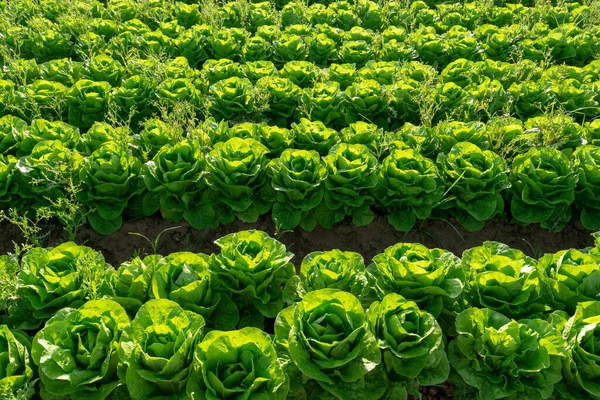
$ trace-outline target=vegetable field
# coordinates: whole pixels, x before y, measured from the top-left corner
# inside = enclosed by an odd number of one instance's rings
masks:
[[[600,2],[596,0],[201,0],[9,0],[0,6],[0,399],[199,399],[306,399],[600,399],[600,235],[600,150]]]

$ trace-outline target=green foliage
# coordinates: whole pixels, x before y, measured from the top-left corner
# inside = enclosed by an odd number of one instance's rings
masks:
[[[206,322],[207,328],[229,330],[233,329],[239,323],[239,312],[228,291],[218,291],[215,283],[216,277],[209,272],[209,257],[203,254],[195,254],[188,252],[172,253],[172,254],[154,262],[154,268],[148,294],[149,298],[168,299],[175,302],[185,309],[201,315]]]
[[[21,263],[21,269],[17,276],[18,295],[27,302],[32,311],[31,315],[21,320],[24,329],[34,329],[56,314],[60,310],[65,307],[77,308],[88,299],[98,298],[106,292],[109,279],[108,273],[112,268],[106,264],[102,255],[87,247],[77,245],[71,242],[67,242],[54,248],[34,248],[25,254]]]
[[[211,205],[215,207],[223,206],[218,209],[217,215],[218,221],[224,224],[233,221],[235,215],[244,222],[255,222],[259,216],[269,211],[271,205],[272,193],[267,181],[268,150],[264,145],[253,139],[242,139],[234,137],[225,142],[217,143],[212,150],[206,157],[207,174],[204,179],[211,192],[207,193]]]
[[[501,213],[504,208],[504,203],[502,191],[510,187],[508,176],[508,169],[506,161],[496,154],[490,151],[483,151],[473,143],[461,142],[453,146],[448,154],[440,153],[437,158],[437,162],[447,183],[449,196],[440,207],[444,209],[452,209],[451,213],[468,231],[475,231],[483,228],[486,221]]]
[[[376,157],[370,153],[366,146],[359,144],[350,144],[342,143],[331,148],[328,155],[323,158],[328,172],[325,182],[325,191],[324,200],[316,211],[316,218],[320,225],[326,228],[332,228],[334,224],[342,221],[347,215],[352,217],[353,223],[358,226],[368,225],[374,218],[371,208],[375,200],[371,191],[377,186],[378,180],[377,173],[378,163]]]
[[[497,312],[490,309],[469,308],[459,314],[456,320],[457,337],[448,345],[448,354],[450,363],[465,383],[476,389],[478,399],[497,399],[513,396],[544,399],[551,398],[556,383],[561,380],[561,358],[564,354],[565,344],[559,332],[549,323],[542,320],[512,320]]]
[[[282,229],[292,229],[300,225],[306,230],[313,230],[316,224],[316,220],[313,214],[316,207],[321,203],[324,193],[324,181],[327,176],[327,170],[321,161],[317,151],[285,149],[280,157],[270,162],[268,171],[271,178],[271,185],[276,192],[276,196],[272,211],[272,217],[276,225]]]
[[[216,279],[216,290],[229,292],[240,310],[240,327],[250,326],[263,327],[263,317],[274,318],[284,306],[282,291],[283,286],[294,273],[294,268],[290,261],[293,255],[287,251],[284,245],[261,231],[251,230],[226,235],[215,242],[221,250],[219,254],[211,256],[209,269]]]
[[[306,294],[303,299],[294,306],[285,309],[278,316],[275,323],[275,342],[287,369],[292,371],[290,379],[297,373],[296,368],[308,379],[314,380],[326,391],[325,395],[332,395],[339,399],[348,396],[359,396],[365,399],[378,399],[386,389],[385,375],[378,372],[377,365],[382,361],[377,341],[369,329],[365,313],[358,299],[352,294],[334,289],[320,289]],[[301,383],[292,380],[291,392],[305,391],[305,387],[296,387]]]
[[[513,161],[510,176],[512,187],[511,211],[514,219],[522,224],[540,223],[542,227],[551,231],[560,231],[571,218],[571,205],[575,198],[575,190],[578,178],[571,161],[564,153],[552,148],[532,148],[525,154],[517,156]]]
[[[88,221],[94,230],[103,234],[109,234],[118,230],[122,224],[122,215],[131,197],[141,192],[143,188],[143,182],[140,175],[141,167],[141,162],[133,156],[132,151],[118,145],[114,142],[108,142],[93,152],[84,162],[79,175],[82,189],[80,196],[81,202],[94,210],[88,217]]]
[[[396,293],[408,300],[416,302],[419,308],[431,313],[435,318],[439,317],[443,313],[451,313],[457,310],[459,300],[463,290],[464,282],[464,276],[460,266],[460,260],[450,252],[440,249],[430,249],[420,244],[400,243],[386,249],[383,253],[377,254],[373,259],[373,263],[367,267],[369,285],[379,299],[383,299],[387,294]]]
[[[31,353],[32,359],[38,367],[42,385],[42,398],[57,398],[54,396],[67,396],[71,398],[106,399],[122,384],[117,375],[119,341],[122,331],[130,321],[124,309],[116,302],[109,300],[90,300],[79,308],[64,308],[57,312],[36,335],[33,341]],[[70,349],[77,349],[76,353]]]
[[[31,344],[27,336],[17,331],[12,331],[5,325],[0,325],[0,357],[3,361],[0,365],[0,396],[9,399],[24,396],[29,384],[33,377],[33,370],[29,352]]]
[[[388,220],[395,229],[401,231],[410,231],[416,223],[417,218],[422,219],[428,218],[432,211],[442,199],[444,191],[444,184],[434,162],[411,149],[396,149],[382,161],[378,174],[379,184],[374,193],[380,205],[385,207],[388,211]]]
[[[419,309],[415,302],[408,301],[400,295],[393,293],[387,295],[379,302],[374,302],[370,307],[367,313],[369,326],[375,337],[382,352],[383,363],[389,379],[388,388],[388,397],[400,392],[406,392],[406,386],[410,387],[414,379],[420,386],[429,386],[442,383],[448,378],[450,367],[444,348],[444,336],[440,327],[433,315]]]
[[[202,316],[190,311],[186,311],[174,302],[164,299],[154,299],[148,301],[140,308],[135,317],[123,330],[118,348],[120,363],[118,374],[120,378],[126,385],[132,399],[184,399],[187,384],[191,375],[194,350],[202,338],[204,323]]]
[[[255,398],[285,400],[288,392],[288,383],[285,375],[278,361],[278,356],[272,344],[270,336],[256,328],[247,327],[239,330],[226,332],[220,331],[212,331],[207,334],[202,342],[195,348],[194,357],[196,367],[192,376],[187,385],[187,396],[193,400],[201,399],[238,397],[247,398]]]
[[[536,260],[527,256],[522,252],[497,242],[484,242],[483,246],[476,247],[463,252],[462,262],[463,268],[467,276],[464,293],[467,303],[475,307],[487,308],[501,313],[510,318],[540,317],[547,310],[545,298],[545,282],[543,273]]]
[[[360,254],[353,252],[345,252],[335,249],[330,251],[310,253],[304,257],[300,269],[299,275],[294,275],[286,284],[283,295],[286,302],[292,304],[302,299],[306,293],[326,288],[343,290],[352,294],[361,300],[367,289],[367,279],[364,261]]]

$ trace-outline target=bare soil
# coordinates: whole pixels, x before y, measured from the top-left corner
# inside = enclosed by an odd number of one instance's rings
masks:
[[[559,233],[551,233],[535,225],[522,226],[503,220],[492,220],[480,232],[467,232],[454,222],[435,220],[425,222],[422,227],[407,234],[395,231],[384,216],[377,216],[369,226],[357,227],[347,220],[328,230],[318,227],[310,233],[299,228],[291,232],[281,232],[278,237],[295,255],[293,262],[298,266],[305,255],[313,251],[336,249],[355,251],[363,255],[368,264],[372,257],[386,248],[400,242],[421,243],[431,248],[438,247],[448,250],[459,256],[467,249],[478,246],[489,240],[498,241],[520,249],[530,256],[538,257],[542,254],[570,248],[581,248],[592,246],[594,242],[590,231],[585,230],[578,222],[572,222]],[[160,237],[157,252],[163,255],[179,251],[203,252],[208,254],[219,251],[213,241],[227,234],[247,229],[260,229],[271,235],[276,235],[276,229],[269,216],[265,216],[255,223],[249,224],[238,221],[216,229],[197,230],[184,223],[170,223],[157,216],[144,219],[130,219],[125,221],[121,230],[108,236],[99,235],[88,227],[80,228],[76,241],[102,252],[107,262],[115,267],[138,254],[151,254],[153,250],[149,242],[143,238],[130,233],[142,234],[152,241],[164,230],[171,227],[180,227],[164,232]],[[0,255],[14,250],[13,241],[21,243],[22,237],[16,228],[3,222],[0,226]],[[44,228],[50,232],[43,245],[52,246],[65,240],[64,230],[57,224],[50,224]]]

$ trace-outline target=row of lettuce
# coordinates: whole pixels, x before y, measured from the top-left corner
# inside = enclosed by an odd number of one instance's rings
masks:
[[[139,218],[150,216],[158,212],[169,221],[185,220],[196,229],[215,228],[235,221],[256,222],[260,216],[269,213],[277,226],[285,230],[300,227],[310,232],[318,224],[328,229],[347,218],[359,226],[369,225],[377,212],[385,215],[396,230],[409,231],[421,220],[454,218],[469,231],[481,230],[489,219],[510,216],[519,224],[539,223],[545,229],[558,232],[571,220],[573,210],[587,229],[600,229],[600,174],[599,119],[585,129],[568,119],[543,117],[531,119],[524,124],[517,120],[499,119],[493,124],[449,122],[430,130],[408,124],[402,131],[386,134],[374,125],[358,122],[338,132],[321,123],[303,120],[289,129],[253,124],[229,125],[208,120],[185,138],[182,131],[159,120],[149,120],[139,135],[129,136],[125,128],[115,128],[105,123],[97,123],[84,134],[66,123],[35,120],[30,126],[14,116],[1,117],[0,202],[2,208],[33,214],[41,207],[55,206],[63,199],[75,200],[85,206],[87,221],[100,234],[111,234],[121,227],[124,214]],[[508,140],[499,149],[509,149],[512,153],[499,153],[494,140]],[[587,144],[584,132],[596,131]],[[551,128],[553,123],[562,129],[558,134]]]
[[[30,398],[38,392],[42,398],[136,399],[161,398],[222,399],[236,398],[295,399],[331,398],[406,399],[408,393],[418,395],[418,388],[450,381],[460,399],[538,398],[590,399],[598,397],[599,318],[600,238],[592,248],[545,254],[537,260],[498,242],[488,242],[464,252],[461,259],[443,249],[429,249],[421,244],[400,243],[375,256],[368,267],[358,253],[337,250],[309,253],[303,260],[297,276],[285,246],[261,231],[241,231],[216,240],[221,252],[210,255],[185,252],[136,258],[113,270],[97,251],[69,242],[53,248],[36,248],[26,253],[20,262],[9,256],[2,256],[4,325],[0,325],[0,394],[5,398]]]
[[[242,64],[225,59],[207,61],[201,70],[193,69],[183,57],[156,64],[133,58],[125,65],[105,55],[97,55],[82,63],[64,59],[47,62],[38,66],[35,62],[15,62],[6,69],[4,79],[0,79],[0,115],[11,114],[29,121],[38,118],[66,121],[82,129],[87,129],[95,122],[110,119],[127,125],[137,131],[144,120],[155,116],[180,115],[182,125],[199,118],[213,117],[219,120],[262,121],[285,127],[302,118],[320,121],[331,127],[340,128],[357,121],[371,122],[389,130],[399,129],[406,122],[428,124],[451,120],[471,121],[476,120],[486,121],[497,115],[510,115],[525,119],[559,110],[583,122],[600,114],[600,60],[592,61],[583,68],[562,65],[543,68],[531,61],[514,64],[487,60],[476,62],[460,59],[451,63],[438,74],[433,67],[417,62],[384,62],[370,61],[361,69],[352,64],[333,64],[323,69],[308,61],[291,61],[278,70],[271,61],[255,61]]]
[[[1,5],[6,15],[1,33],[3,45],[11,52],[23,58],[44,61],[66,57],[80,58],[105,52],[122,59],[135,52],[186,56],[194,67],[208,58],[263,59],[272,55],[280,63],[308,58],[321,64],[335,61],[363,63],[375,56],[404,60],[419,59],[424,62],[442,66],[457,58],[506,60],[511,59],[548,60],[582,66],[599,52],[598,10],[585,4],[567,3],[555,6],[526,7],[522,5],[495,6],[477,1],[439,5],[431,9],[424,1],[417,1],[408,6],[401,2],[387,2],[383,7],[372,1],[362,0],[357,2],[339,1],[308,6],[302,1],[289,2],[281,11],[275,10],[271,2],[250,3],[246,1],[229,2],[219,7],[212,2],[189,4],[171,1],[136,2],[128,0],[108,2],[107,7],[96,1],[89,2],[43,1],[52,5],[41,8],[35,3],[22,0]],[[388,41],[385,32],[393,37]]]

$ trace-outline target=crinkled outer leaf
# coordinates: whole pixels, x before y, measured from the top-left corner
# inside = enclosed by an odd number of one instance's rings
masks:
[[[33,360],[38,367],[41,380],[47,392],[53,396],[69,396],[74,399],[84,399],[99,400],[106,399],[121,383],[117,375],[117,366],[119,359],[117,352],[119,340],[122,331],[130,322],[126,312],[119,304],[111,300],[93,300],[86,303],[78,309],[64,308],[57,312],[36,335],[33,341],[31,355]]]
[[[145,303],[139,310],[136,316],[124,330],[120,340],[119,352],[121,364],[119,371],[120,378],[126,384],[132,399],[186,399],[186,387],[193,368],[193,354],[197,344],[201,341],[204,327],[204,318],[194,312],[185,310],[176,303],[166,299],[153,299]]]
[[[520,223],[541,223],[552,231],[560,230],[570,218],[570,206],[575,199],[575,193],[578,177],[568,156],[553,148],[532,148],[525,154],[517,156],[513,161],[510,176],[512,187],[511,211],[514,218]]]
[[[438,155],[437,162],[443,174],[452,201],[445,203],[442,208],[447,209],[456,208],[467,213],[472,218],[478,221],[487,221],[503,210],[504,206],[501,192],[511,186],[508,180],[508,168],[505,160],[491,151],[484,151],[474,144],[466,142],[460,142],[453,146],[448,154],[442,153]]]
[[[462,263],[466,275],[465,298],[469,306],[489,308],[512,318],[521,318],[535,316],[539,316],[548,309],[544,296],[546,292],[544,275],[537,262],[520,251],[497,242],[484,242],[483,246],[476,247],[463,252]]]
[[[460,267],[460,260],[451,253],[441,249],[430,249],[420,244],[400,243],[387,249],[373,258],[374,262],[367,269],[370,285],[379,299],[383,299],[387,294],[396,293],[401,295],[408,300],[415,301],[421,309],[426,310],[438,318],[444,309],[449,312],[455,311],[463,289],[464,281],[464,275]]]
[[[189,381],[187,387],[187,395],[193,400],[237,398],[246,399],[282,400],[286,399],[289,387],[285,374],[277,359],[277,354],[268,334],[256,328],[245,328],[235,331],[213,331],[208,333],[204,339],[195,349],[194,358],[196,366],[192,377]]]
[[[259,215],[266,213],[271,208],[272,194],[267,182],[268,149],[258,141],[250,138],[245,139],[234,137],[225,142],[217,143],[211,152],[206,156],[207,168],[207,173],[205,177],[205,182],[212,191],[211,196],[215,202],[223,203],[244,220],[251,222],[256,221]]]
[[[120,217],[130,198],[142,191],[144,186],[140,173],[141,163],[129,150],[120,146],[115,142],[107,142],[86,158],[79,175],[82,187],[78,197],[85,205],[95,209],[98,217],[105,220],[114,220]]]
[[[232,77],[220,81],[210,87],[209,92],[210,109],[214,116],[219,119],[230,119],[234,116],[240,113],[250,113],[254,107],[254,102],[253,87],[251,83],[247,78]]]
[[[574,313],[578,303],[589,301],[599,298],[600,294],[600,258],[591,254],[587,254],[574,249],[560,251],[554,254],[546,254],[538,260],[539,267],[545,276],[551,300],[545,300],[554,310],[565,310],[571,315]]]
[[[284,298],[286,293],[289,293],[285,300],[290,304],[298,301],[303,297],[305,293],[326,288],[330,288],[342,290],[353,294],[360,300],[365,292],[367,284],[366,270],[363,258],[360,254],[353,252],[343,252],[334,248],[334,250],[322,252],[313,252],[305,256],[302,262],[298,279],[291,278],[286,285],[284,292]]]
[[[114,274],[112,274],[112,286],[114,294],[111,298],[125,308],[129,316],[133,318],[139,309],[148,299],[152,277],[156,266],[161,258],[159,255],[152,255],[144,258],[143,260],[137,257],[130,261],[122,263]]]
[[[600,327],[600,301],[587,301],[578,304],[574,313],[565,325],[563,336],[566,340],[567,348],[566,356],[563,360],[563,381],[557,385],[558,392],[566,399],[572,400],[588,398],[595,399],[600,397],[600,386],[597,379],[600,373],[598,343]]]
[[[325,192],[324,201],[326,208],[332,211],[338,211],[341,217],[348,215],[360,217],[361,215],[369,213],[375,199],[371,193],[378,183],[377,170],[379,166],[376,158],[365,145],[342,143],[331,148],[328,155],[323,158],[328,171],[328,175],[325,184]]]
[[[324,182],[327,177],[327,169],[321,160],[318,153],[313,150],[305,150],[285,149],[280,157],[271,161],[269,165],[268,173],[271,178],[271,185],[276,194],[275,202],[273,206],[273,218],[282,216],[276,220],[282,229],[294,229],[302,220],[302,213],[299,219],[297,212],[307,212],[313,210],[321,203],[324,193]],[[286,216],[285,210],[289,210],[290,216]],[[276,215],[276,210],[282,211]]]
[[[425,311],[421,311],[415,302],[409,301],[397,294],[392,293],[385,296],[381,302],[374,302],[368,310],[367,315],[369,326],[376,338],[380,347],[383,351],[383,360],[390,380],[403,380],[416,378],[421,385],[435,385],[447,380],[449,372],[449,366],[444,348],[443,335],[441,328],[433,316]]]
[[[9,399],[12,398],[29,383],[33,376],[29,351],[31,345],[25,335],[16,331],[12,332],[6,325],[0,325],[0,397]]]
[[[478,390],[477,399],[497,399],[506,397],[544,399],[550,398],[554,389],[554,385],[561,380],[561,353],[564,353],[564,342],[559,332],[548,323],[542,320],[528,320],[518,321],[512,320],[497,312],[490,309],[469,308],[459,314],[456,320],[457,337],[449,344],[448,351],[450,364],[468,385]]]
[[[276,316],[283,307],[282,287],[289,278],[294,275],[294,268],[290,261],[293,255],[286,251],[285,245],[270,237],[264,232],[256,230],[249,231],[242,231],[225,236],[214,242],[221,248],[220,254],[211,256],[209,269],[211,273],[215,275],[217,290],[230,292],[242,312],[244,308],[257,309],[263,316],[271,318]]]
[[[315,379],[324,389],[338,397],[373,399],[379,398],[387,386],[384,382],[373,387],[369,385],[368,373],[374,370],[381,361],[381,355],[375,338],[368,329],[364,311],[358,299],[353,294],[334,289],[320,289],[306,294],[303,299],[292,308],[284,310],[276,320],[275,339],[284,360],[288,359],[304,374],[309,378]],[[374,378],[382,379],[380,374]]]
[[[26,253],[21,264],[21,270],[17,276],[18,288],[18,295],[29,303],[33,309],[34,321],[38,326],[51,317],[59,310],[65,307],[77,307],[83,304],[85,297],[89,294],[83,286],[83,281],[92,279],[97,286],[96,288],[100,293],[109,283],[108,271],[112,271],[112,267],[105,263],[103,256],[90,248],[83,246],[79,246],[72,242],[66,242],[54,248],[36,248]]]
[[[411,213],[420,219],[425,219],[430,216],[431,210],[441,201],[445,188],[437,168],[433,162],[412,149],[393,150],[382,162],[378,175],[378,187],[374,193],[379,203],[392,213],[409,215]],[[399,224],[403,227],[407,224]]]
[[[575,162],[575,167],[579,175],[575,196],[575,202],[578,207],[582,208],[581,217],[582,224],[589,230],[596,230],[600,229],[600,147],[592,145],[585,145],[577,148],[573,154]]]
[[[202,254],[196,254],[189,252],[177,252],[161,259],[156,264],[149,289],[149,298],[164,299],[169,299],[175,302],[185,309],[199,314],[205,318],[208,329],[233,329],[239,321],[239,312],[228,291],[216,291],[215,276],[209,272],[209,256]]]

